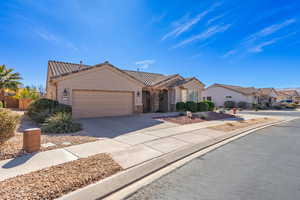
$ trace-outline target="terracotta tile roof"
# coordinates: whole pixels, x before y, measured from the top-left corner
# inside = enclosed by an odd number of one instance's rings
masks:
[[[93,66],[87,65],[78,64],[66,62],[55,61],[50,60],[48,63],[49,70],[50,70],[52,75],[51,75],[50,79],[53,79],[59,77],[64,76],[86,70],[102,65],[102,64],[97,65]],[[164,75],[162,74],[145,72],[128,70],[119,70],[138,80],[143,83],[147,86],[152,86],[159,83],[164,81],[170,78],[175,75]]]
[[[171,77],[173,75],[166,75],[155,73],[143,72],[139,71],[123,70],[124,72],[129,74],[142,82],[147,86],[151,86],[156,84],[167,79]]]
[[[297,90],[282,90],[278,91],[281,95],[285,95],[293,97],[299,97],[300,95]]]
[[[278,92],[273,88],[260,88],[259,87],[258,92],[260,95],[264,95],[269,96],[272,92],[273,90],[276,94]]]
[[[219,84],[214,84],[211,86],[210,87],[216,86],[214,87],[221,87],[235,91],[239,93],[241,93],[245,95],[255,95],[259,92],[258,91],[256,88],[252,87],[244,87],[231,85]]]
[[[87,68],[92,66],[78,64],[66,62],[54,61],[50,60],[49,62],[48,60],[48,65],[50,72],[51,70],[52,76],[49,78],[52,78],[68,74],[83,70],[84,68],[89,69]]]

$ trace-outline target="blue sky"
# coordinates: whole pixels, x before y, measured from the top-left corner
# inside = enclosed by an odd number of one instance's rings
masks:
[[[92,65],[108,61],[119,68],[135,70],[139,67],[144,71],[171,74],[178,73],[186,77],[195,76],[207,85],[218,83],[260,87],[300,87],[300,0],[294,0],[191,0],[187,1],[181,0],[87,0],[45,0],[41,1],[31,0],[9,0],[0,2],[0,64],[5,64],[22,74],[24,84],[29,85],[45,84],[47,64],[48,60],[54,60],[79,63],[81,60],[86,64]]]

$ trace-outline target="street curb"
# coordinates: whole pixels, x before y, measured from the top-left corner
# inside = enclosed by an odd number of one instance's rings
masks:
[[[266,123],[255,126],[257,127],[246,128],[242,130],[231,132],[225,136],[221,136],[215,139],[193,145],[187,146],[162,156],[153,159],[145,162],[139,165],[133,167],[100,181],[62,196],[57,200],[70,200],[93,199],[102,199],[136,182],[170,165],[175,163],[200,151],[208,148],[223,142],[230,140],[232,141],[256,131],[272,126],[282,123],[290,121],[295,119],[291,119],[289,120],[281,120],[276,122],[270,123]],[[212,150],[220,147],[217,147],[210,150]],[[221,146],[225,144],[219,145]],[[242,135],[239,137],[237,136]]]

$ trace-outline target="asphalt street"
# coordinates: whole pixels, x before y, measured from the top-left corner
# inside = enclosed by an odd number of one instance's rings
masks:
[[[192,161],[168,174],[138,191],[126,199],[130,200],[140,200],[144,199],[151,200],[187,200],[191,199],[200,200],[290,200],[296,200],[300,199],[300,119],[274,126],[258,131],[247,136],[234,141]]]

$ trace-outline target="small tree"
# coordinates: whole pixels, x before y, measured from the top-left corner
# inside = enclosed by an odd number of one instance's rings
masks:
[[[37,88],[33,86],[32,87],[26,86],[28,87],[18,89],[17,93],[15,97],[18,99],[30,99],[35,100],[39,98],[40,96],[40,94]]]
[[[14,69],[8,68],[7,69],[5,65],[0,65],[0,96],[2,96],[3,97],[5,93],[5,89],[13,90],[16,91],[17,89],[17,88],[22,84],[18,81],[22,79],[19,73],[15,72],[14,71],[13,73]],[[4,98],[3,101],[4,106],[5,106],[4,102]]]
[[[208,111],[213,111],[215,107],[215,104],[211,101],[202,101],[208,104]]]
[[[177,102],[176,105],[176,110],[179,111],[185,111],[185,103],[183,102]]]
[[[192,101],[187,101],[186,104],[186,110],[189,111],[193,112],[197,112],[197,103],[196,103]]]
[[[200,112],[205,112],[209,110],[209,106],[207,102],[198,102],[197,105],[197,111]]]

